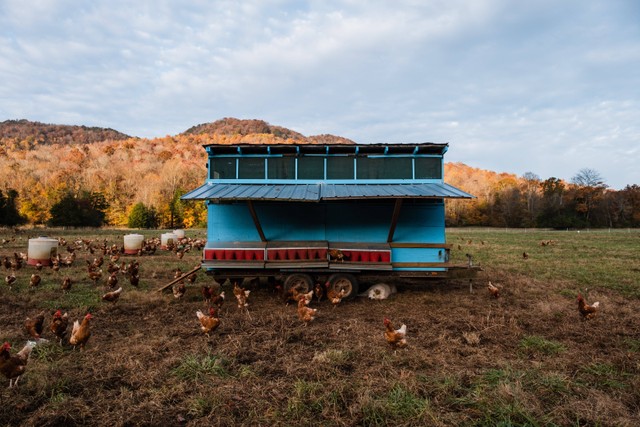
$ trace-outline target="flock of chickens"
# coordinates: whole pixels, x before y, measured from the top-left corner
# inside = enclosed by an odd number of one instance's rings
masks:
[[[100,250],[103,254],[95,257],[93,261],[86,260],[88,278],[96,284],[103,278],[103,266],[107,271],[106,285],[109,290],[102,295],[102,300],[115,304],[124,290],[119,285],[118,275],[123,275],[133,287],[137,287],[139,283],[139,263],[137,259],[129,263],[124,262],[118,263],[124,248],[113,245],[109,246],[105,240],[100,244],[82,239],[69,246],[61,237],[59,245],[67,247],[67,254],[63,257],[58,254],[51,261],[51,269],[57,273],[61,266],[71,266],[75,261],[77,249],[83,248],[93,254]],[[20,351],[12,354],[10,343],[6,342],[0,348],[0,371],[9,381],[9,387],[16,386],[21,376],[25,371],[30,354],[37,345],[48,341],[41,337],[44,330],[45,312],[41,312],[36,317],[25,319],[24,328],[30,339]],[[318,316],[318,309],[309,307],[314,300],[318,302],[325,298],[335,307],[340,304],[345,295],[345,291],[332,289],[329,282],[323,284],[317,283],[309,292],[303,293],[296,288],[284,289],[282,285],[276,284],[274,289],[287,304],[296,303],[298,319],[306,326]],[[196,310],[196,317],[202,331],[208,338],[220,325],[221,321],[219,313],[225,299],[225,291],[216,291],[210,286],[203,285],[201,289],[202,296],[207,304],[207,310]],[[68,341],[73,348],[84,349],[91,335],[90,325],[93,315],[87,312],[83,318],[74,321]],[[385,339],[393,350],[407,347],[407,326],[403,323],[397,330],[386,316],[383,321]],[[5,277],[5,282],[10,290],[16,280],[16,272],[21,269],[26,261],[26,254],[14,253],[12,257],[8,256],[3,257],[2,264],[10,273]],[[50,317],[49,330],[58,340],[61,346],[66,336],[69,323],[69,315],[58,310]],[[191,249],[202,250],[206,242],[202,240],[186,238],[166,249],[174,252],[180,260]],[[176,282],[172,289],[174,298],[181,299],[186,292],[186,283],[194,284],[196,275],[191,273],[183,274],[180,269],[175,269],[174,274]],[[251,291],[233,283],[233,292],[238,308],[246,311],[249,317],[249,298]],[[580,293],[577,298],[579,314],[586,320],[595,317],[600,303],[587,304]],[[138,255],[151,254],[155,253],[160,244],[159,239],[150,239],[145,241]],[[501,290],[489,281],[487,288],[490,295],[495,298],[500,298]],[[73,283],[69,276],[65,276],[62,281],[61,288],[63,292],[69,292]],[[38,273],[33,273],[30,278],[29,287],[38,287],[42,279]],[[38,263],[34,267],[39,272],[44,266]],[[108,264],[104,266],[105,258],[108,258]]]

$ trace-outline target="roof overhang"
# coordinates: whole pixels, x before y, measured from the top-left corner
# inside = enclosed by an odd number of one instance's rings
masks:
[[[444,198],[455,199],[471,199],[473,196],[457,188],[445,183],[378,184],[336,184],[324,183],[302,184],[234,184],[209,182],[182,196],[182,200],[209,200],[221,202],[242,201],[268,201],[315,202],[337,200],[388,199],[440,199]]]
[[[448,143],[429,143],[423,143],[411,144],[403,143],[381,144],[236,144],[232,145],[226,144],[208,144],[203,146],[210,155],[256,155],[261,154],[265,155],[274,154],[296,154],[294,155],[306,154],[379,155],[443,155],[448,150]]]

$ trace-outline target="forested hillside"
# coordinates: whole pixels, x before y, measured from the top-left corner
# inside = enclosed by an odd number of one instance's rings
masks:
[[[189,227],[203,224],[206,219],[203,203],[179,201],[181,195],[203,183],[206,175],[206,154],[201,145],[213,143],[230,144],[266,143],[271,144],[354,143],[348,139],[331,135],[305,136],[289,129],[271,125],[263,121],[226,118],[215,122],[197,125],[178,135],[152,139],[133,138],[113,130],[78,126],[49,125],[21,120],[0,122],[0,225],[14,225],[20,221],[32,224],[73,225],[73,221],[52,217],[52,212],[71,211],[79,206],[102,211],[105,223],[116,226],[131,226],[130,215],[133,208],[144,211],[144,227]],[[476,196],[473,201],[447,201],[447,224],[452,225],[481,225],[519,227],[640,227],[640,186],[632,185],[620,191],[609,190],[598,178],[596,171],[584,170],[570,184],[553,177],[542,179],[530,172],[523,177],[474,168],[460,163],[446,163],[445,168],[445,181]]]

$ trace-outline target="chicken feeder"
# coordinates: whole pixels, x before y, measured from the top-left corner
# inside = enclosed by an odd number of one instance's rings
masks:
[[[173,230],[173,232],[177,237],[178,240],[183,239],[185,236],[185,231],[182,229],[175,229],[177,230]]]
[[[42,236],[37,238],[29,239],[28,244],[28,258],[27,265],[35,265],[39,263],[45,266],[51,265],[51,259],[56,257],[58,248],[58,240],[44,236]]]
[[[142,249],[142,245],[144,240],[144,236],[140,234],[129,234],[124,236],[124,254],[136,254]]]
[[[169,246],[173,246],[177,244],[177,235],[173,233],[165,233],[161,235],[161,249],[166,250],[167,250]]]

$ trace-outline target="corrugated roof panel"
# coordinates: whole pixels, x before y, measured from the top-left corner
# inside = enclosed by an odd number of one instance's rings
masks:
[[[348,199],[393,198],[473,198],[473,196],[448,184],[433,183],[415,184],[289,184],[223,184],[208,183],[184,195],[181,199],[190,200],[205,200],[209,199],[222,201],[243,200],[310,201]]]

